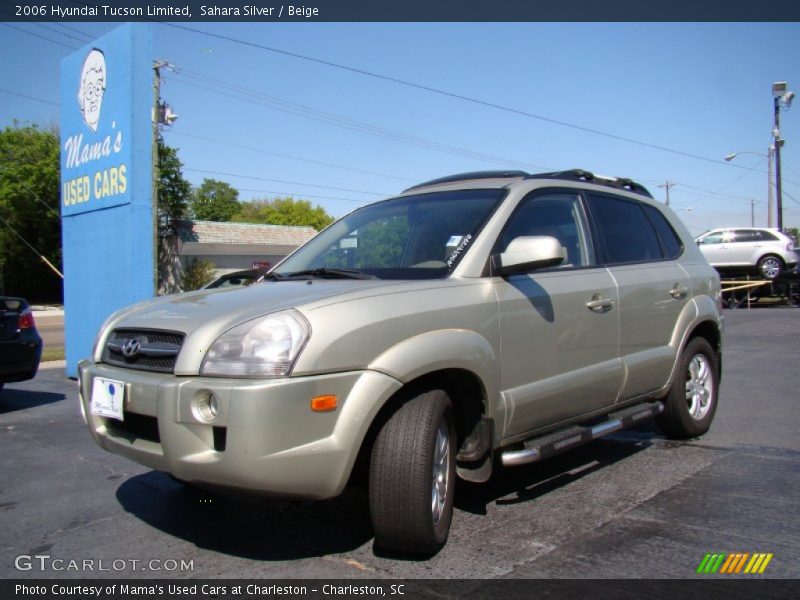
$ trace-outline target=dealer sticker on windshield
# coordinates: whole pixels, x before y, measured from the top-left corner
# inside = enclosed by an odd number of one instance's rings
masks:
[[[93,384],[90,412],[95,415],[116,419],[122,421],[123,419],[123,408],[125,385],[123,382],[101,378],[95,378]]]

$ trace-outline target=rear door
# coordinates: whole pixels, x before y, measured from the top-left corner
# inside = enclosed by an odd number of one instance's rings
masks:
[[[757,261],[764,243],[760,236],[758,231],[747,229],[732,230],[732,242],[728,244],[728,251],[729,255],[728,260],[729,264],[748,266],[755,265]]]
[[[679,316],[690,297],[688,275],[676,261],[683,251],[680,239],[658,209],[641,202],[608,194],[588,193],[589,206],[597,232],[600,253],[619,290],[620,338],[620,351],[626,373],[619,400],[626,400],[658,389],[667,383],[675,358],[675,352],[670,345]]]

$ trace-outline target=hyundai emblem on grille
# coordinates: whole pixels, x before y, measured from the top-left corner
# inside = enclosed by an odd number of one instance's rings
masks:
[[[141,348],[141,344],[139,340],[135,338],[131,338],[125,342],[125,343],[122,347],[122,354],[127,357],[130,358],[137,356]]]

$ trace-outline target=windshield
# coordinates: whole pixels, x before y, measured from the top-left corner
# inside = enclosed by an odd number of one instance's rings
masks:
[[[284,276],[318,270],[322,275],[337,270],[355,271],[362,274],[384,279],[428,279],[446,277],[466,252],[477,234],[506,193],[503,189],[485,190],[461,190],[402,197],[380,202],[357,210],[336,222],[284,261],[273,273]]]

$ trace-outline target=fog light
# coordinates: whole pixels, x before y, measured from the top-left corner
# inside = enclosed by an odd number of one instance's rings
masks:
[[[211,392],[201,392],[195,399],[193,405],[194,412],[196,417],[201,420],[209,423],[214,421],[220,410],[220,402],[217,396]]]

